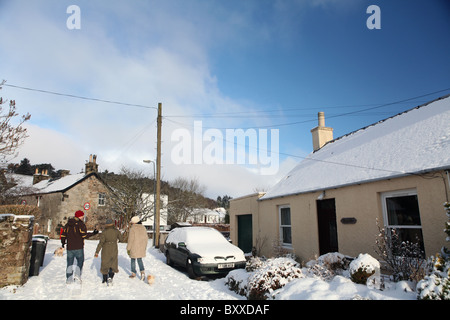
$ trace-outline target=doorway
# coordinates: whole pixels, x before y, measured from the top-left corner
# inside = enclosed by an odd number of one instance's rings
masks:
[[[317,200],[318,231],[319,233],[319,250],[321,255],[331,252],[338,252],[338,242],[337,229],[336,216],[335,199],[328,199],[324,200]]]
[[[238,247],[246,253],[248,253],[252,251],[252,216],[253,215],[250,214],[246,215],[239,215],[237,216],[238,222],[237,220],[238,230]]]

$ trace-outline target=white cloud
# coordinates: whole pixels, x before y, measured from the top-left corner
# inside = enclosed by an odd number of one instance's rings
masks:
[[[87,161],[89,154],[86,155],[86,150],[72,137],[57,131],[29,124],[26,124],[27,132],[29,136],[25,139],[24,144],[20,147],[18,156],[11,162],[18,163],[24,158],[28,158],[32,164],[51,163],[56,170],[63,169],[70,170],[72,174],[81,172],[84,168],[85,159]]]
[[[180,115],[188,118],[166,118],[163,123],[163,176],[167,181],[180,176],[196,175],[201,183],[207,186],[208,194],[213,197],[227,193],[236,196],[273,185],[280,176],[260,176],[242,166],[232,165],[177,166],[170,161],[170,135],[179,125],[169,120],[178,120],[189,127],[198,114],[207,113],[249,111],[251,103],[245,104],[222,94],[210,65],[210,50],[216,50],[218,46],[215,41],[222,41],[221,46],[237,41],[239,46],[249,45],[238,31],[254,32],[254,39],[265,39],[267,31],[257,28],[246,20],[253,7],[249,7],[242,13],[235,9],[228,12],[208,4],[201,8],[199,4],[178,6],[159,2],[146,2],[130,5],[124,2],[93,3],[80,1],[82,22],[80,30],[67,30],[66,25],[67,14],[63,3],[57,1],[29,2],[16,1],[8,4],[9,17],[1,22],[3,47],[0,51],[0,78],[5,78],[9,83],[59,92],[157,107],[158,102],[163,102],[163,115]],[[70,169],[73,173],[81,170],[90,153],[97,154],[101,170],[118,171],[121,165],[144,167],[142,159],[155,159],[156,137],[156,110],[86,101],[4,87],[2,94],[7,93],[9,99],[16,99],[20,113],[30,112],[33,118],[28,125],[30,136],[20,151],[19,160],[26,156],[34,163],[52,163],[56,169]],[[219,128],[244,128],[266,124],[271,119],[254,121],[236,118],[231,120],[211,119],[204,126]],[[279,168],[291,165],[286,160]],[[219,17],[225,18],[225,22],[213,19]],[[209,10],[216,11],[208,15]]]

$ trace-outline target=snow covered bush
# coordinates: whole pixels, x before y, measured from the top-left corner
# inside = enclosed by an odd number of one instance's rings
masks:
[[[233,270],[227,275],[226,280],[226,284],[229,288],[231,290],[235,292],[240,295],[245,296],[247,295],[247,289],[248,279],[251,274],[246,271],[242,269],[237,269]]]
[[[317,260],[312,260],[306,263],[307,273],[316,277],[318,277],[324,280],[330,280],[336,275],[342,274],[343,270],[347,269],[348,265],[347,260],[345,256],[337,252],[331,252],[318,257]]]
[[[360,254],[357,258],[350,263],[350,277],[352,281],[356,283],[365,285],[370,277],[374,275],[379,277],[380,273],[380,265],[378,261],[374,258],[368,254]]]
[[[280,257],[265,260],[258,258],[250,259],[245,270],[234,270],[229,273],[226,278],[226,284],[231,290],[241,295],[245,296],[250,300],[265,300],[272,297],[272,293],[294,279],[305,277],[302,273],[300,265],[293,259],[289,257]]]
[[[418,299],[425,300],[450,300],[450,259],[446,259],[439,255],[435,258],[432,258],[433,266],[433,270],[431,274],[427,276],[417,284],[416,290],[418,294]]]
[[[261,267],[265,260],[267,259],[260,257],[256,256],[252,256],[247,262],[246,265],[245,270],[249,272],[251,272]]]
[[[271,292],[280,288],[294,279],[304,277],[299,264],[291,258],[281,257],[280,258],[270,259],[265,262],[259,269],[255,270],[253,274],[249,279],[247,297],[251,300],[266,300],[267,298],[271,298]]]
[[[448,220],[445,225],[445,227],[444,232],[447,234],[446,241],[450,241],[450,202],[446,202],[445,204],[444,202],[444,206]],[[448,248],[444,247],[443,247],[441,251],[442,256],[447,258],[447,260],[449,259],[450,255],[450,251]]]
[[[417,238],[415,242],[409,241],[402,241],[398,232],[396,229],[391,229],[387,230],[379,226],[377,220],[377,225],[380,233],[376,239],[376,246],[375,250],[382,260],[386,262],[386,267],[391,273],[394,281],[400,281],[404,280],[417,282],[423,278],[425,274],[426,261],[424,256],[424,252],[421,247],[420,242]]]
[[[416,290],[418,294],[418,299],[429,300],[450,300],[450,252],[446,247],[442,247],[440,255],[439,253],[435,258],[431,257],[432,271],[426,277],[417,284]],[[447,235],[446,241],[450,241],[450,224],[447,220],[444,231]],[[445,202],[444,206],[447,216],[450,221],[450,202]]]

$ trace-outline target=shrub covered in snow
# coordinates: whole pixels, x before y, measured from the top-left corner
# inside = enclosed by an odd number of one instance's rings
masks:
[[[350,277],[353,282],[360,284],[366,284],[369,278],[374,275],[376,276],[380,274],[380,265],[378,261],[374,258],[368,254],[360,254],[357,258],[350,263]]]
[[[439,255],[435,258],[432,258],[433,266],[433,270],[431,274],[427,276],[417,284],[416,290],[418,294],[418,299],[425,300],[450,300],[450,259],[446,259]]]
[[[247,261],[246,265],[245,270],[249,272],[255,271],[255,270],[260,268],[267,259],[263,258],[264,257],[253,256]]]
[[[264,260],[259,258],[250,259],[247,265],[246,271],[242,270],[235,270],[229,273],[226,279],[226,283],[230,289],[241,295],[245,296],[251,300],[265,300],[272,297],[272,293],[294,279],[304,277],[302,273],[300,265],[296,261],[291,258],[285,257],[281,257]]]
[[[312,260],[306,263],[306,272],[310,275],[320,278],[324,280],[330,280],[336,275],[340,275],[348,266],[348,262],[345,256],[337,252],[331,252],[318,257],[317,260]]]
[[[242,296],[246,296],[247,294],[247,288],[248,280],[250,276],[252,273],[250,273],[242,269],[237,269],[233,270],[227,275],[226,280],[226,284],[229,288],[231,290]]]
[[[254,273],[249,279],[248,286],[248,292],[247,297],[251,300],[265,300],[270,297],[273,291],[282,287],[294,279],[304,277],[299,264],[291,258],[279,257],[281,258],[269,259],[258,269]]]
[[[416,289],[419,299],[428,300],[450,300],[450,252],[447,248],[443,247],[440,254],[438,254],[436,258],[431,257],[432,271],[425,278],[418,283]],[[446,241],[450,241],[450,224],[447,220],[444,231],[447,235]],[[445,202],[444,206],[447,216],[450,221],[450,202]]]
[[[421,247],[419,239],[412,241],[403,241],[397,229],[386,229],[379,226],[377,221],[379,231],[379,235],[376,239],[376,248],[375,250],[382,260],[386,262],[386,266],[392,275],[394,281],[400,281],[404,280],[417,282],[424,277],[424,271],[426,266],[426,262],[424,252]]]

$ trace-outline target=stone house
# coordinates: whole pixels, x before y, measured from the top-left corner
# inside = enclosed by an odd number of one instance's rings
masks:
[[[98,165],[96,161],[96,156],[91,155],[89,160],[85,165],[85,172],[71,175],[67,170],[61,178],[55,179],[50,179],[46,172],[36,172],[33,177],[33,192],[20,196],[20,203],[31,205],[35,205],[39,207],[41,214],[37,217],[35,222],[39,227],[38,233],[44,234],[54,238],[59,238],[60,228],[66,224],[69,217],[72,217],[76,211],[80,210],[85,213],[84,220],[88,230],[92,230],[96,227],[99,228],[105,222],[107,218],[112,217],[111,203],[110,199],[112,192],[108,185],[98,176]]]
[[[435,255],[446,243],[443,229],[447,220],[442,204],[450,199],[450,96],[445,96],[333,140],[331,128],[326,128],[323,113],[319,114],[319,126],[312,130],[314,151],[266,193],[258,193],[230,200],[231,239],[247,252],[254,246],[262,255],[273,256],[273,244],[277,243],[303,260],[308,261],[318,255],[335,251],[354,257],[361,253],[368,253],[375,256],[375,241],[378,234],[378,225],[390,232],[395,229],[399,233],[401,240],[419,242],[426,256]]]

